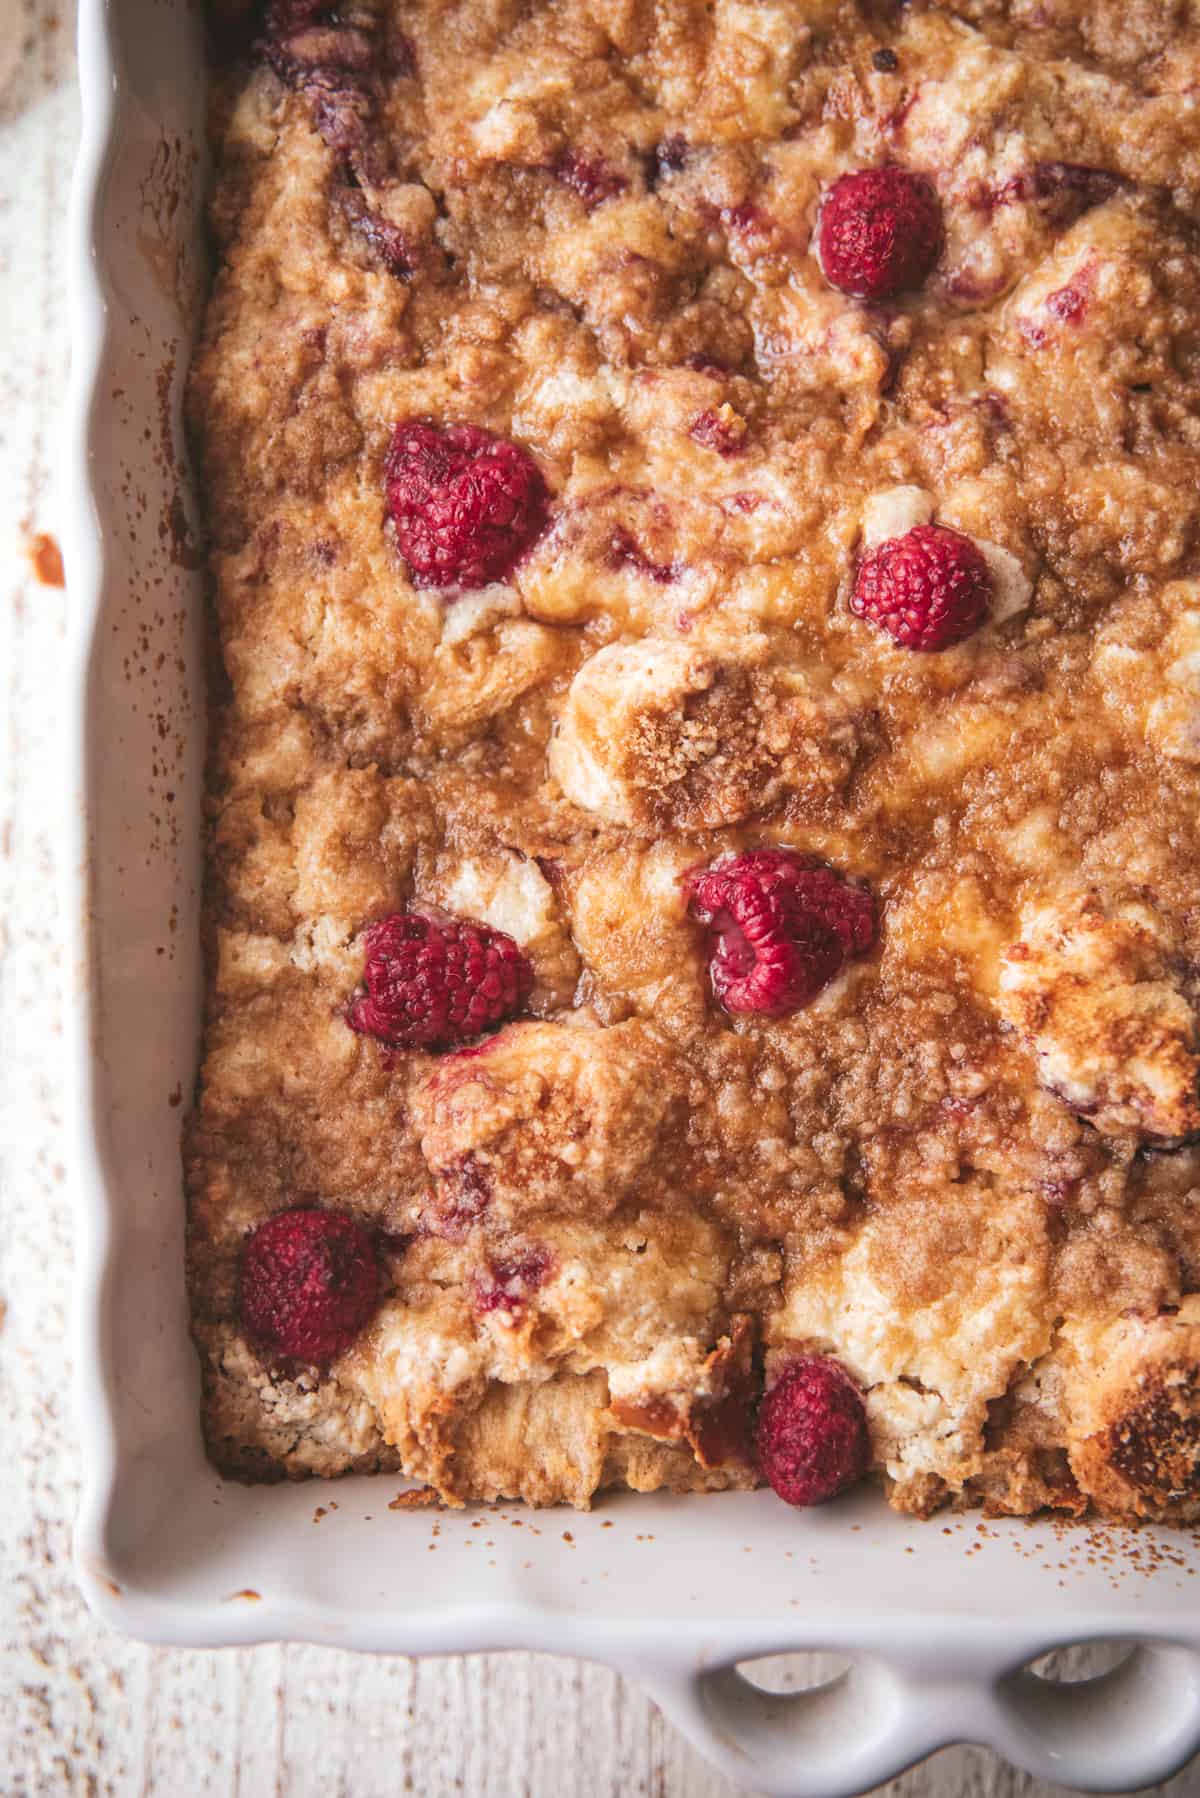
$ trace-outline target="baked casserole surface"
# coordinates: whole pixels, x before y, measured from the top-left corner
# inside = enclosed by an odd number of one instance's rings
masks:
[[[866,1421],[861,1454],[897,1506],[1197,1517],[1200,1507],[1200,712],[1200,9],[1189,0],[970,0],[943,6],[816,0],[280,0],[248,17],[234,0],[214,20],[214,284],[189,388],[213,588],[205,1048],[187,1144],[190,1285],[211,1456],[243,1478],[400,1471],[445,1498],[587,1503],[604,1487],[710,1489],[774,1479],[762,1396],[800,1369],[835,1372]],[[345,1220],[345,1258],[300,1269],[319,1290],[299,1336],[287,1279],[307,1215]]]

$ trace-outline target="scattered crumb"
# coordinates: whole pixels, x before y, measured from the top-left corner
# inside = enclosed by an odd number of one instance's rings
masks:
[[[25,552],[37,581],[44,586],[63,588],[66,583],[61,552],[57,541],[51,534],[42,532],[27,538],[25,545]]]
[[[437,1493],[430,1487],[419,1487],[399,1493],[389,1504],[389,1510],[402,1510],[426,1508],[439,1504]]]

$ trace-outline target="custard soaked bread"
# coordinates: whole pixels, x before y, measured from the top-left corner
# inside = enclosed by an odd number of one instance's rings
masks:
[[[386,1468],[456,1501],[502,1496],[584,1505],[605,1485],[710,1489],[767,1480],[793,1504],[824,1499],[873,1469],[898,1507],[1200,1516],[1200,464],[1200,6],[1145,0],[852,4],[847,0],[372,0],[233,3],[217,22],[212,221],[219,266],[191,382],[191,413],[208,512],[217,656],[209,798],[208,1027],[188,1150],[191,1291],[213,1459],[251,1479]]]

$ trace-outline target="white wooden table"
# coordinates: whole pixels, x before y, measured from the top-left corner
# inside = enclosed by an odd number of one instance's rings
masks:
[[[68,1550],[78,1471],[70,1408],[66,1322],[72,1239],[62,1125],[60,959],[55,926],[55,817],[61,805],[56,708],[68,594],[35,578],[26,550],[35,532],[55,532],[56,429],[68,358],[61,239],[77,121],[70,8],[60,0],[0,0],[0,832],[0,1711],[0,1793],[5,1798],[47,1798],[60,1792],[119,1798],[392,1798],[392,1794],[478,1798],[737,1798],[733,1787],[709,1771],[638,1691],[599,1667],[523,1654],[426,1661],[372,1660],[305,1646],[207,1654],[152,1650],[110,1636],[91,1623],[74,1589]],[[1048,1798],[1052,1790],[1006,1770],[985,1750],[948,1750],[885,1789],[890,1798]],[[1200,1793],[1200,1762],[1164,1789],[1175,1798]]]

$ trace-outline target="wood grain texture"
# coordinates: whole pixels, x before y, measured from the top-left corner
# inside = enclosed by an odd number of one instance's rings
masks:
[[[0,67],[18,65],[0,92],[0,1095],[0,1433],[6,1475],[0,1518],[0,1793],[15,1798],[77,1793],[95,1798],[384,1798],[406,1792],[432,1798],[737,1798],[735,1788],[709,1771],[638,1690],[602,1668],[523,1653],[433,1660],[373,1659],[305,1646],[207,1654],[152,1650],[117,1639],[93,1625],[73,1587],[68,1544],[79,1471],[70,1411],[67,1315],[72,1236],[62,1132],[60,957],[56,934],[54,822],[62,790],[56,705],[69,594],[36,581],[24,550],[33,532],[55,530],[55,439],[67,362],[62,231],[77,121],[70,15],[53,0],[0,0]],[[984,1750],[957,1749],[939,1755],[886,1788],[887,1798],[1048,1798],[1055,1789],[1013,1773]],[[1200,1792],[1200,1762],[1163,1789],[1175,1798]]]

